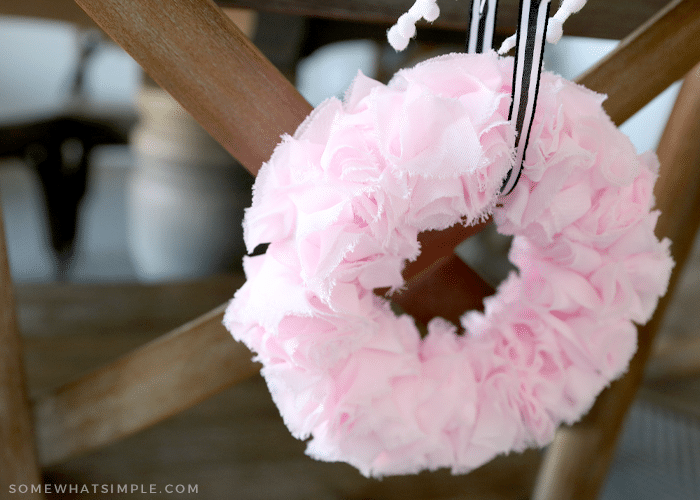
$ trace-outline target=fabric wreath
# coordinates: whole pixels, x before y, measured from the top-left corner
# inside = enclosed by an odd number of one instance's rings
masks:
[[[387,86],[359,74],[343,102],[331,98],[319,106],[291,137],[285,136],[257,177],[252,205],[245,214],[244,233],[248,250],[269,242],[266,254],[244,259],[247,281],[228,306],[224,322],[234,337],[255,351],[270,392],[293,436],[309,440],[307,454],[319,460],[348,462],[370,477],[449,467],[456,473],[468,472],[501,453],[548,444],[560,422],[572,423],[588,410],[598,393],[625,370],[636,348],[636,327],[648,320],[666,289],[672,266],[668,239],[660,242],[653,233],[659,212],[651,211],[658,164],[654,153],[637,155],[629,139],[614,126],[601,107],[604,97],[552,74],[544,73],[522,177],[511,195],[499,197],[499,188],[512,162],[513,128],[508,121],[513,59],[490,54],[442,56],[398,73]],[[402,266],[419,255],[419,232],[479,221],[492,213],[500,233],[515,235],[509,258],[518,267],[485,302],[485,312],[466,312],[460,319],[466,334],[457,336],[455,326],[440,318],[433,318],[423,339],[410,316],[395,316],[386,300],[372,293],[374,288],[402,289]]]

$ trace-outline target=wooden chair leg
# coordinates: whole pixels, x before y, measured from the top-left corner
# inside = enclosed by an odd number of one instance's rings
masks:
[[[11,276],[7,256],[2,215],[0,209],[0,497],[13,492],[13,486],[17,492],[20,485],[28,487],[30,491],[21,498],[43,498],[42,494],[30,492],[32,485],[36,486],[41,484],[41,475],[37,465],[32,422],[23,366],[21,343],[17,329]]]
[[[670,237],[676,266],[669,285],[669,291],[661,300],[654,316],[648,324],[639,328],[638,351],[631,363],[628,373],[601,394],[590,413],[580,422],[572,427],[560,429],[547,452],[537,480],[533,500],[546,500],[593,499],[597,497],[614,454],[616,440],[627,412],[643,379],[645,366],[652,349],[653,341],[691,248],[700,223],[700,114],[700,63],[687,74],[658,149],[661,171],[655,190],[657,206],[662,212],[656,230],[658,237]]]

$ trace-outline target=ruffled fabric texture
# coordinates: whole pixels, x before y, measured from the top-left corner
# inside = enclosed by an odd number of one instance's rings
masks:
[[[247,281],[228,306],[224,322],[235,338],[254,350],[273,398],[293,436],[309,440],[307,454],[323,461],[346,461],[370,477],[449,467],[457,474],[472,470],[499,454],[549,443],[558,424],[577,420],[589,407],[600,390],[625,370],[636,347],[636,324],[646,323],[666,288],[672,266],[667,239],[660,242],[653,233],[658,214],[651,210],[658,165],[654,154],[637,155],[629,139],[617,130],[601,108],[603,97],[551,74],[543,73],[538,106],[522,176],[511,195],[499,199],[498,192],[513,159],[513,127],[507,122],[513,61],[491,54],[443,56],[398,73],[387,86],[359,74],[343,102],[331,98],[316,109],[292,137],[286,136],[257,176],[252,207],[245,212],[244,231],[247,249],[270,242],[266,254],[244,259]],[[418,232],[480,221],[492,212],[500,232],[516,235],[509,257],[518,268],[485,303],[485,313],[466,312],[461,321],[466,333],[458,337],[455,326],[440,318],[433,319],[423,340],[411,317],[395,315],[373,288],[401,289],[403,265],[419,255]]]

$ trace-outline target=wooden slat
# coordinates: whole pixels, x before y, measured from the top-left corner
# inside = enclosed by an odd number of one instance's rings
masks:
[[[158,84],[166,90],[219,142],[252,173],[256,173],[263,161],[267,160],[282,134],[295,130],[311,109],[310,105],[222,12],[214,3],[208,0],[170,0],[166,2],[155,0],[77,0],[78,4],[93,18],[98,25],[136,60]]]
[[[259,371],[259,366],[251,361],[251,352],[241,344],[235,342],[221,324],[225,305],[218,308],[100,369],[71,383],[64,385],[37,402],[34,409],[38,432],[40,461],[45,465],[60,461],[69,456],[88,451],[140,430],[181,411],[241,380],[251,376]]]
[[[20,339],[17,331],[12,283],[6,250],[2,212],[0,210],[0,493],[0,497],[10,493],[10,485],[40,485],[40,476],[35,453],[32,421],[26,388]],[[40,499],[44,495],[29,492],[22,497]]]
[[[410,8],[414,0],[267,0],[219,0],[220,5],[231,5],[281,13],[362,22],[393,24],[399,16]],[[628,35],[665,5],[667,0],[589,0],[584,9],[578,14],[571,17],[566,24],[565,29],[566,35],[615,39],[619,40]],[[441,16],[431,25],[437,28],[455,30],[465,30],[468,23],[468,10],[465,2],[440,1],[439,5],[441,10]],[[512,34],[515,30],[518,12],[519,0],[500,0],[499,5],[497,30],[504,34]]]
[[[168,332],[173,330],[229,300],[245,280],[242,273],[208,278],[202,281],[168,282],[154,284],[132,283],[66,283],[19,284],[15,288],[18,323],[24,346],[26,375],[30,398],[36,398],[123,356]]]
[[[655,188],[657,206],[662,212],[656,230],[658,236],[671,238],[673,255],[676,263],[667,294],[660,300],[657,310],[650,322],[638,329],[638,350],[625,376],[614,383],[600,395],[593,408],[583,420],[572,427],[560,429],[545,458],[533,499],[540,500],[596,499],[614,454],[617,437],[627,411],[643,379],[645,366],[651,352],[654,337],[661,324],[664,312],[671,299],[700,224],[700,108],[700,63],[685,78],[658,150],[661,167],[660,177]]]
[[[611,96],[603,105],[613,121],[618,125],[624,122],[674,82],[683,77],[700,59],[700,0],[674,0],[651,19],[628,37],[609,55],[579,78],[578,82],[586,87]]]

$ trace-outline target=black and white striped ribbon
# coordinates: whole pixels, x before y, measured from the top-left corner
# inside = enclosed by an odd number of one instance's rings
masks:
[[[470,12],[470,22],[466,48],[467,53],[482,53],[492,48],[494,31],[496,23],[498,0],[472,0]]]
[[[516,52],[514,65],[512,99],[509,116],[509,120],[515,120],[516,136],[515,148],[516,152],[514,164],[504,181],[501,191],[501,195],[507,195],[512,191],[520,177],[522,170],[531,127],[535,112],[540,79],[549,11],[551,0],[520,0],[520,14],[516,42]]]

